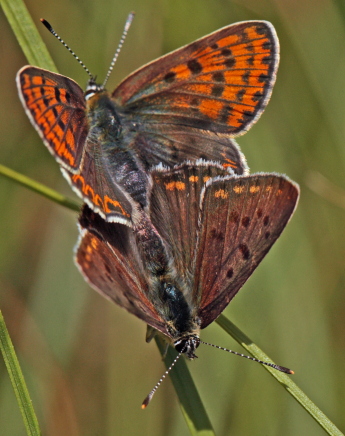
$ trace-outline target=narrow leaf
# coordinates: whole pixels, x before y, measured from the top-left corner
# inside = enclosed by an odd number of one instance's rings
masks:
[[[41,435],[37,418],[35,414],[24,378],[11,340],[1,311],[0,312],[0,346],[7,370],[9,374],[13,388],[14,389],[18,404],[21,411],[28,436],[37,436]]]

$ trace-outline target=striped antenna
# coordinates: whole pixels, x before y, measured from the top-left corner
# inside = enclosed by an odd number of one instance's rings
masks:
[[[212,344],[202,341],[200,341],[201,344],[208,345],[221,350],[234,354],[238,356],[246,358],[251,360],[265,365],[273,368],[281,372],[289,374],[295,374],[293,373],[295,372],[288,368],[267,362],[262,361],[250,356],[245,355],[241,353]]]
[[[94,80],[94,77],[89,70],[85,65],[80,59],[72,50],[62,39],[56,32],[52,27],[48,21],[42,18],[40,20],[47,29],[58,39],[79,63],[87,73],[92,80]]]
[[[215,348],[234,354],[238,356],[243,357],[262,364],[273,368],[281,372],[288,374],[294,374],[294,371],[288,368],[271,363],[262,361],[260,360],[229,349],[225,348],[209,343],[200,340],[200,344],[208,345]],[[185,349],[179,353],[170,366],[165,372],[158,382],[155,386],[147,396],[143,402],[141,406],[142,410],[146,408],[150,402],[153,396],[163,381],[169,373],[183,353],[184,353]]]
[[[111,63],[109,69],[102,86],[104,88],[107,82],[116,62],[120,52],[123,45],[129,29],[132,23],[135,13],[131,12],[128,16],[126,21],[125,24],[123,32],[119,43]]]
[[[145,409],[147,407],[156,391],[159,387],[163,381],[170,372],[178,360],[181,356],[183,352],[182,350],[176,357],[170,366],[159,380],[155,386],[147,396],[143,402],[141,406],[142,409]]]
[[[130,27],[134,17],[134,12],[131,12],[128,16],[126,21],[122,35],[114,56],[112,60],[108,71],[102,86],[103,89],[107,82],[116,62]],[[52,27],[48,21],[42,18],[40,20],[47,29],[57,38],[79,63],[87,73],[93,82],[95,78],[86,66],[70,47],[66,44],[63,40]]]

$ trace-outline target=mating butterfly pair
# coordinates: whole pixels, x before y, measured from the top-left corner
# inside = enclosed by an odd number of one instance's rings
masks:
[[[298,187],[285,177],[274,174],[260,174],[249,176],[245,159],[233,138],[242,134],[258,119],[269,99],[275,79],[279,58],[279,44],[272,24],[261,21],[251,21],[228,26],[171,53],[143,67],[130,75],[110,95],[91,78],[85,93],[69,78],[28,65],[19,71],[17,81],[20,96],[27,114],[49,150],[60,164],[63,173],[75,191],[87,203],[80,216],[81,235],[76,255],[77,264],[85,277],[96,290],[117,303],[169,338],[177,350],[192,358],[199,343],[199,331],[217,318],[250,275],[278,237],[294,211],[298,197]]]

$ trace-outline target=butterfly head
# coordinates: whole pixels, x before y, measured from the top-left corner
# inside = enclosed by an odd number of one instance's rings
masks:
[[[194,352],[198,348],[200,344],[200,340],[198,335],[194,334],[189,335],[181,338],[175,341],[173,344],[177,352],[185,354],[189,359],[193,359],[199,357],[197,356],[196,356]]]
[[[87,101],[95,95],[100,93],[104,91],[105,90],[103,85],[101,85],[97,84],[95,78],[91,78],[88,83],[86,90],[84,94],[85,100]]]

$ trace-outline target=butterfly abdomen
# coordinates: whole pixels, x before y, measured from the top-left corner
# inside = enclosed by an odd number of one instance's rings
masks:
[[[134,215],[135,224],[133,228],[139,251],[146,271],[147,271],[155,278],[166,275],[169,269],[169,264],[166,250],[162,239],[155,228],[150,221],[145,212],[140,212]]]

